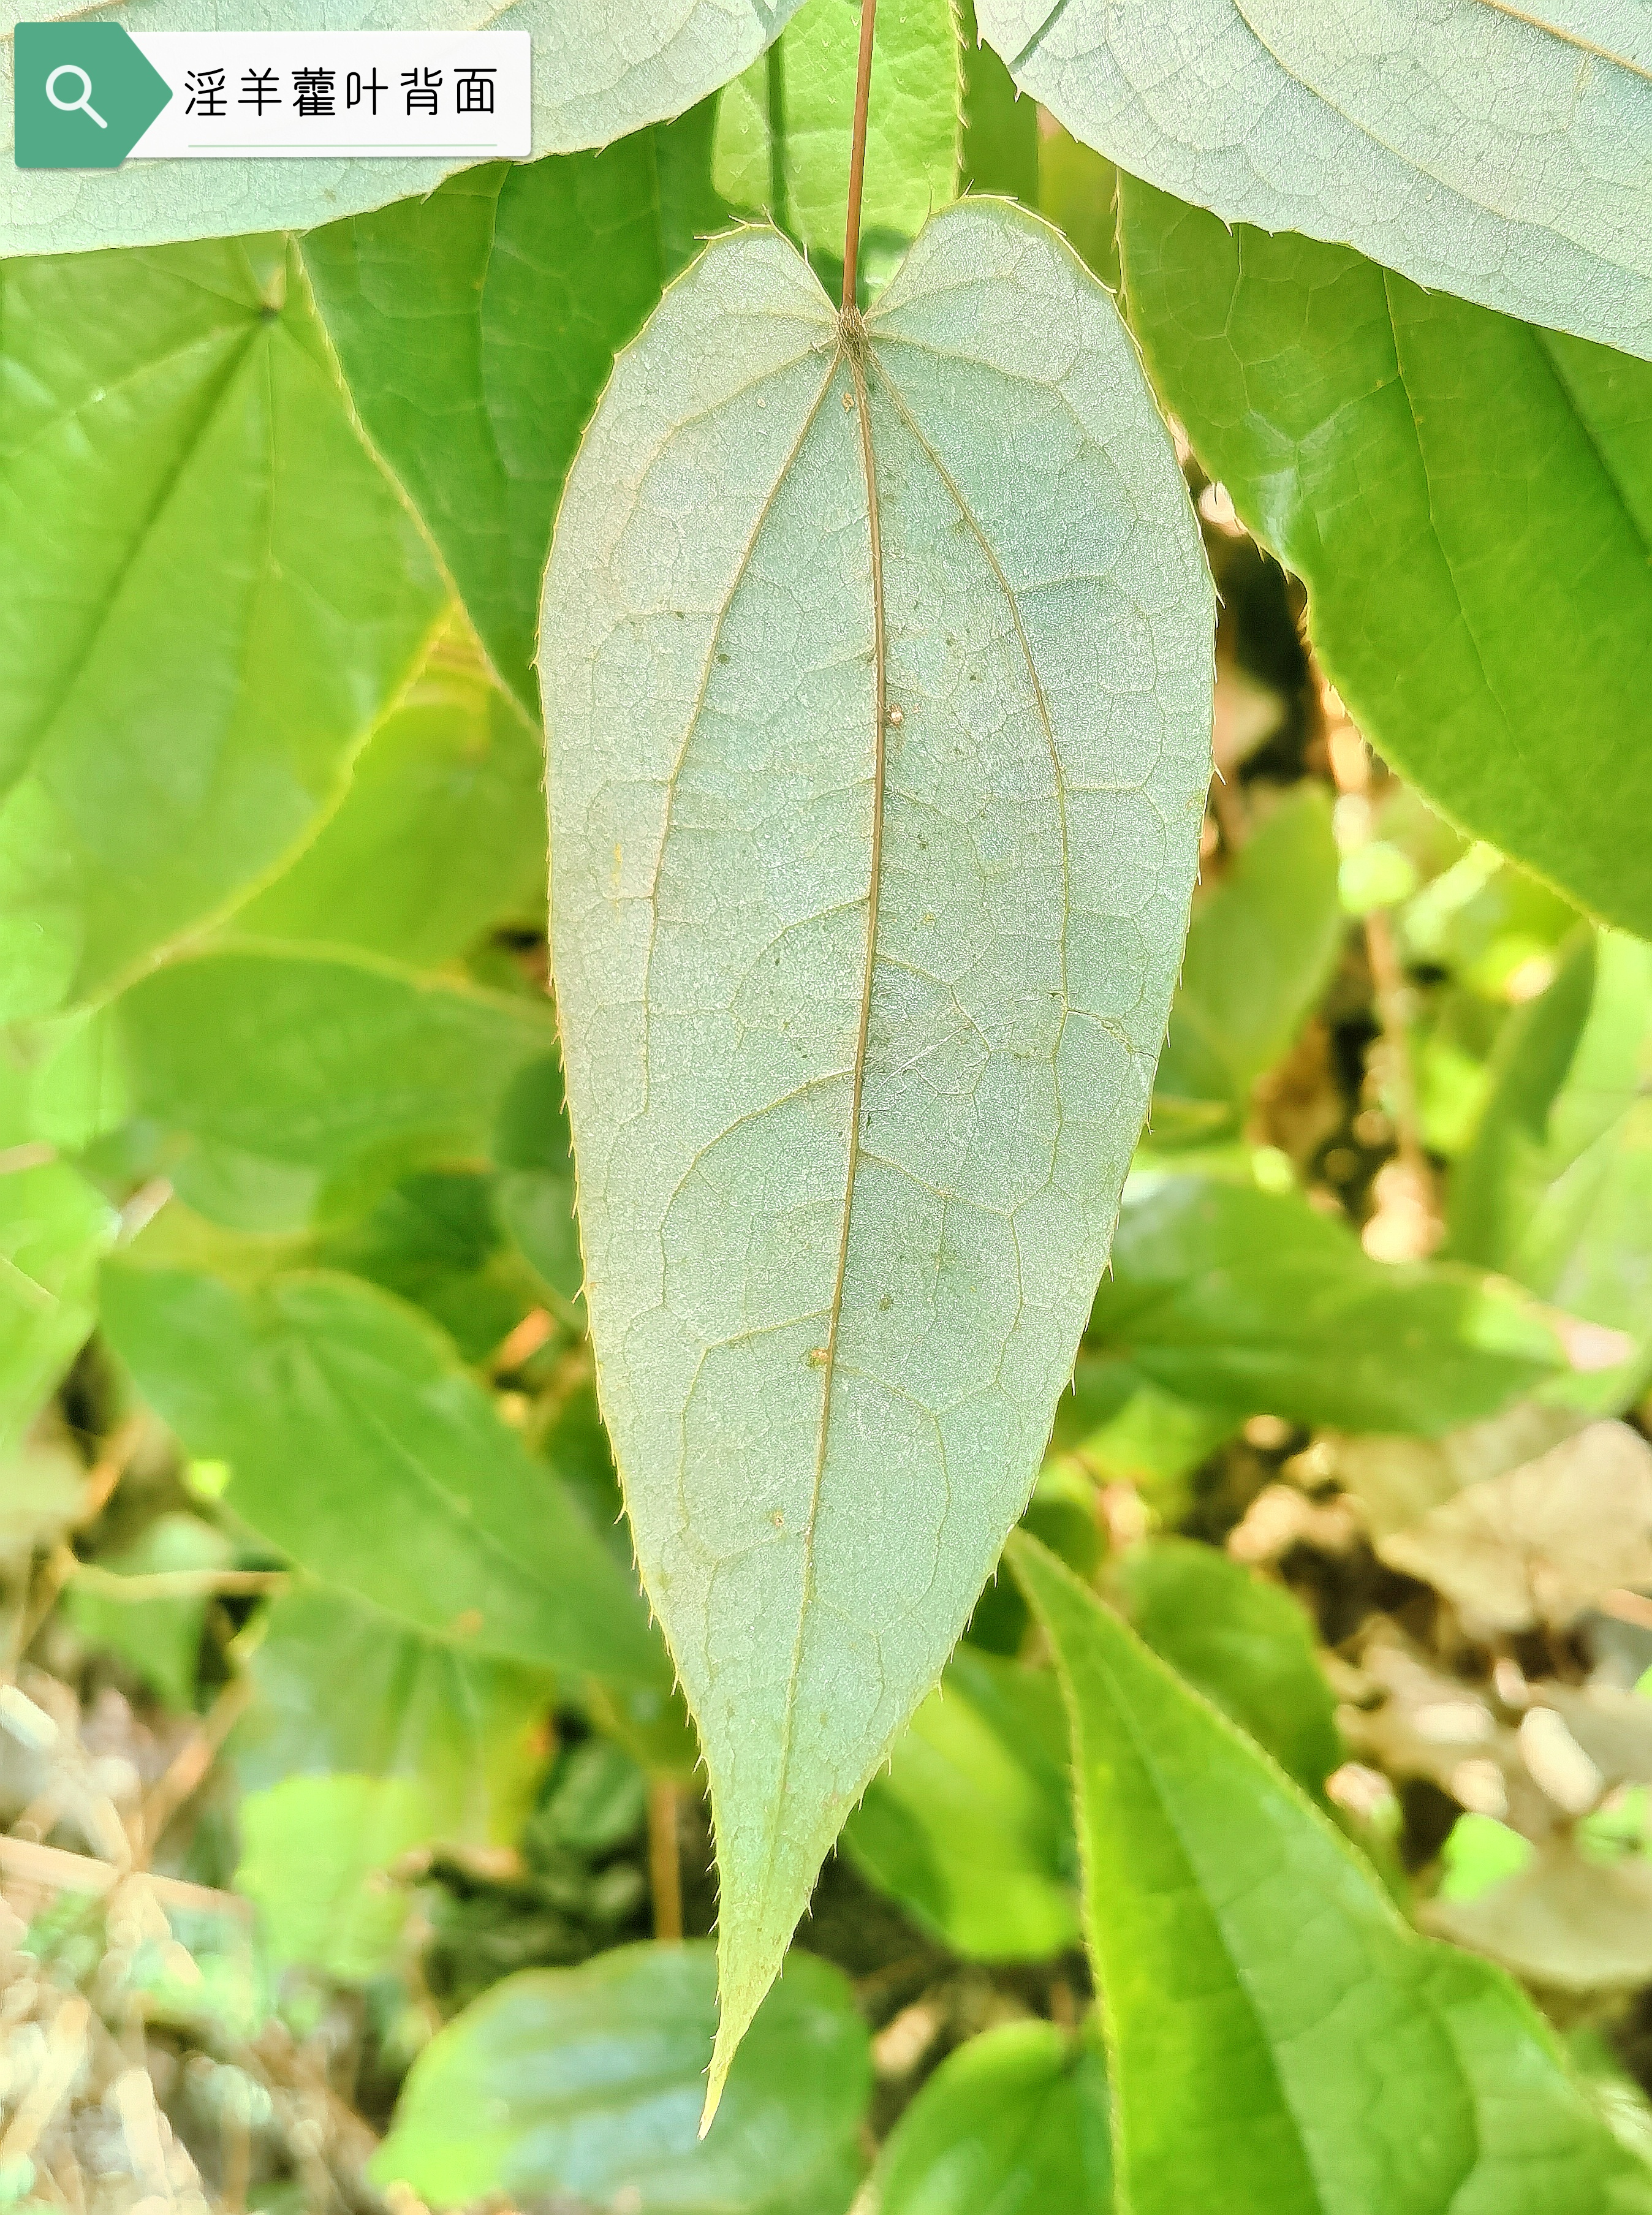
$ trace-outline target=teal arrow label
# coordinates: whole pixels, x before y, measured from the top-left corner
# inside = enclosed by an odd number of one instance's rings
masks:
[[[120,25],[110,23],[18,23],[15,34],[15,161],[18,168],[101,169],[118,166],[172,98],[172,89]]]

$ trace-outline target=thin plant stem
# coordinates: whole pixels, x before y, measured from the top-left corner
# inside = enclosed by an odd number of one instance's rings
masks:
[[[846,319],[854,313],[857,304],[857,281],[876,0],[863,0],[857,84],[853,122],[844,254],[843,314]]]
[[[655,1940],[676,1941],[683,1936],[683,1921],[679,1824],[679,1795],[677,1786],[668,1779],[656,1779],[650,1786],[648,1802],[648,1868]]]

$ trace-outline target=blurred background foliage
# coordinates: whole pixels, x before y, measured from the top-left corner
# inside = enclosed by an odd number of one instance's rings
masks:
[[[0,1056],[0,2206],[287,2210],[481,2204],[748,2215],[1110,2207],[1107,2072],[1090,2004],[1066,1722],[1045,1635],[1007,1574],[988,1586],[949,1670],[856,1812],[703,2145],[692,2135],[715,2011],[713,1873],[691,1732],[636,1585],[593,1386],[544,942],[544,857],[531,612],[561,476],[612,356],[706,230],[768,207],[824,268],[841,229],[841,93],[856,9],[812,0],[772,54],[703,110],[604,153],[485,170],[319,234],[10,266],[7,374],[40,408],[8,433],[5,565],[56,606],[11,715],[27,764],[0,816],[6,1032]],[[1625,2146],[1652,2146],[1652,1466],[1644,1398],[1652,1382],[1652,951],[1439,814],[1356,724],[1309,646],[1305,575],[1330,640],[1342,576],[1283,569],[1256,537],[1268,478],[1158,323],[1136,322],[1169,406],[1221,595],[1214,783],[1183,979],[1116,1247],[1025,1524],[1342,1825],[1416,1924],[1513,1971],[1541,2003]],[[937,5],[886,10],[863,280],[875,287],[934,200],[964,184],[1039,204],[1134,309],[1170,260],[1224,251],[1194,212],[1151,205],[1026,102]],[[41,573],[24,522],[56,403],[126,374],[136,396],[98,454],[55,453],[86,522]],[[415,489],[441,567],[351,427],[335,369],[379,455]],[[415,322],[441,405],[409,405],[395,373]],[[280,560],[252,582],[245,549],[263,531]]]

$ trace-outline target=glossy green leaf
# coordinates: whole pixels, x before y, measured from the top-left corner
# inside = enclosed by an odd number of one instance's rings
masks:
[[[420,534],[353,429],[279,240],[254,239],[145,254],[13,261],[4,267],[0,366],[0,1017],[34,1015],[105,988],[184,931],[224,910],[305,839],[344,791],[353,757],[411,668],[441,608],[443,592]]]
[[[1006,2023],[970,2040],[947,2059],[906,2108],[880,2154],[869,2190],[875,2215],[1112,2215],[1114,2205],[1109,2100],[1105,2065],[1097,2039],[1070,2036],[1047,2022]]]
[[[1278,1586],[1265,1582],[1211,1546],[1166,1537],[1126,1552],[1117,1562],[1117,1581],[1130,1621],[1145,1642],[1253,1736],[1305,1790],[1317,1795],[1342,1758],[1331,1690],[1315,1658],[1310,1625],[1299,1604]]]
[[[89,1644],[112,1651],[146,1684],[173,1707],[187,1712],[193,1704],[206,1607],[206,1596],[129,1600],[102,1583],[106,1576],[123,1578],[215,1570],[226,1566],[234,1551],[224,1534],[192,1515],[175,1512],[156,1518],[134,1545],[119,1553],[100,1555],[95,1567],[95,1582],[82,1578],[70,1586],[64,1611],[78,1635]]]
[[[1107,1245],[1179,960],[1208,770],[1212,602],[1182,483],[1112,303],[1046,225],[1004,203],[962,201],[931,222],[871,314],[846,334],[802,260],[773,232],[749,231],[709,248],[621,359],[568,481],[541,624],[551,729],[554,954],[601,1393],[643,1568],[705,1746],[717,1826],[725,2013],[714,2087],[777,1965],[825,1850],[944,1660],[1029,1494]]]
[[[854,108],[861,15],[858,0],[808,0],[766,55],[724,90],[718,106],[713,174],[717,190],[731,205],[766,213],[811,251],[841,259],[844,249],[851,135],[846,126]],[[862,240],[873,251],[909,240],[956,192],[960,144],[960,58],[952,0],[886,0],[875,20],[862,216]]]
[[[681,114],[743,70],[780,32],[799,0],[507,0],[503,7],[404,5],[388,14],[377,0],[350,0],[322,14],[304,0],[246,0],[234,18],[236,30],[485,30],[527,32],[532,40],[533,153],[543,156],[605,145],[647,126]],[[11,164],[12,44],[9,28],[0,45],[0,106],[4,111],[4,195],[0,199],[0,255],[192,239],[231,230],[300,229],[430,192],[462,164],[450,158],[142,162],[107,171],[18,170]],[[132,0],[121,17],[131,32],[209,31],[215,21],[201,0]],[[54,0],[43,16],[58,21],[75,11]]]
[[[425,519],[501,679],[531,711],[537,706],[531,661],[538,598],[555,508],[582,428],[610,372],[614,351],[636,333],[669,276],[725,218],[709,187],[709,107],[665,129],[642,132],[598,154],[568,155],[531,164],[492,163],[466,170],[430,193],[309,233],[299,249],[321,314],[365,429]]]
[[[227,1180],[237,1167],[286,1173],[275,1193],[286,1213],[247,1227],[301,1227],[328,1185],[368,1190],[416,1163],[486,1159],[496,1109],[517,1070],[555,1048],[554,1024],[547,1004],[494,995],[333,949],[236,945],[180,960],[146,977],[114,1004],[102,1031],[103,1072],[124,1113],[142,1115],[189,1140]],[[222,1221],[243,1220],[184,1177],[196,1167],[192,1155],[174,1173],[190,1203]]]
[[[722,2111],[703,2142],[696,2137],[716,2014],[716,1982],[710,1946],[621,1947],[572,1970],[530,1972],[504,1980],[442,2031],[415,2063],[372,2173],[380,2182],[404,2179],[421,2196],[444,2206],[500,2191],[513,2197],[558,2196],[654,2215],[844,2215],[860,2174],[858,2133],[870,2077],[866,2032],[841,1974],[807,1953],[795,1955],[759,2014],[731,2073]]]
[[[391,1864],[432,1838],[431,1813],[417,1785],[400,1776],[297,1776],[242,1799],[237,1813],[243,1849],[234,1881],[261,1909],[261,1932],[277,1964],[299,1964],[344,1983],[365,1982],[391,1965],[407,1918],[409,1895],[390,1878]]]
[[[980,1960],[1046,1959],[1078,1942],[1077,1859],[1067,1805],[1068,1752],[1057,1688],[1053,1678],[961,1645],[937,1690],[924,1702],[845,1827],[841,1845],[861,1871],[957,1954]]]
[[[545,1726],[555,1682],[543,1672],[469,1653],[464,1638],[438,1639],[325,1586],[301,1584],[276,1599],[252,1635],[247,1665],[256,1696],[230,1742],[234,1765],[244,1789],[265,1789],[290,1775],[359,1774],[403,1779],[419,1788],[433,1837],[444,1841],[514,1844],[530,1807],[546,1750]]]
[[[1133,1183],[1114,1241],[1112,1273],[1096,1299],[1086,1349],[1188,1402],[1241,1416],[1262,1412],[1341,1428],[1434,1433],[1493,1413],[1562,1365],[1560,1348],[1545,1325],[1508,1289],[1458,1266],[1385,1264],[1367,1258],[1349,1230],[1296,1199],[1207,1176],[1152,1175]]]
[[[1156,1107],[1210,1102],[1224,1107],[1231,1123],[1243,1121],[1255,1082],[1290,1046],[1303,1020],[1317,1003],[1335,967],[1345,924],[1337,900],[1337,850],[1331,833],[1330,801],[1320,786],[1305,782],[1263,819],[1223,877],[1195,904],[1182,970],[1156,1084]]]
[[[143,1394],[194,1456],[230,1464],[226,1504],[304,1568],[418,1629],[476,1654],[646,1682],[658,1675],[656,1650],[623,1575],[547,1467],[532,1457],[433,1325],[392,1298],[347,1277],[293,1272],[242,1289],[207,1274],[144,1265],[139,1258],[107,1266],[103,1275],[104,1328]]]
[[[1364,0],[1330,11],[1275,0],[1193,0],[1119,10],[1102,0],[977,0],[980,27],[1023,90],[1123,169],[1233,222],[1354,246],[1421,284],[1652,359],[1652,31],[1634,0],[1555,0],[1528,9],[1460,0],[1422,11]]]
[[[1615,2144],[1535,2009],[1498,1971],[1409,1931],[1372,1873],[1337,1831],[1229,1721],[1186,1686],[1037,1543],[1017,1536],[1011,1558],[1055,1647],[1073,1731],[1090,1942],[1108,2037],[1121,2197],[1135,2215],[1179,2215],[1204,2205],[1239,2215],[1636,2215],[1652,2205],[1652,2172]]]
[[[502,923],[539,925],[544,902],[545,850],[539,796],[544,758],[539,732],[488,678],[455,628],[445,635],[405,696],[375,730],[356,761],[349,786],[337,811],[287,870],[234,915],[233,933],[356,948],[418,966],[439,965],[466,952],[484,931]]]
[[[1517,1011],[1497,1046],[1493,1087],[1473,1144],[1457,1169],[1451,1192],[1451,1246],[1465,1258],[1506,1272],[1569,1312],[1604,1328],[1585,1371],[1551,1389],[1593,1412],[1615,1412],[1631,1404],[1645,1389],[1652,1352],[1652,1108],[1646,1096],[1652,1070],[1652,946],[1618,932],[1580,937],[1545,993]],[[1605,1333],[1624,1335],[1615,1348]]]
[[[1342,248],[1240,230],[1127,180],[1121,187],[1121,238],[1129,312],[1160,391],[1249,525],[1308,585],[1312,634],[1329,673],[1373,745],[1451,818],[1532,868],[1608,920],[1652,931],[1652,864],[1636,828],[1652,792],[1652,366],[1434,294]]]

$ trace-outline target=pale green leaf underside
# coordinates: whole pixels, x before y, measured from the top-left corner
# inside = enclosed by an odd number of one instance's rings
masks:
[[[1633,0],[1542,0],[1529,9],[1495,0],[1443,0],[1425,9],[1360,0],[1324,9],[1287,0],[1195,0],[1120,9],[1097,0],[978,0],[980,28],[1025,91],[1045,103],[1071,131],[1136,175],[1232,220],[1351,245],[1421,284],[1652,359],[1652,16]]]
[[[1652,2207],[1652,2172],[1618,2147],[1562,2063],[1538,2014],[1501,1973],[1406,1929],[1373,1875],[1343,1839],[1248,1739],[1160,1661],[1045,1549],[1017,1533],[1011,1560],[1055,1647],[1072,1730],[1090,1948],[1108,2034],[1121,2198],[1134,2215],[1180,2215],[1205,2206],[1234,2215],[1641,2215]]]
[[[777,35],[799,0],[425,0],[410,7],[384,0],[342,0],[323,8],[313,0],[249,0],[233,15],[236,31],[526,31],[532,36],[533,150],[536,155],[603,145],[644,126],[679,114],[741,71]],[[428,191],[464,163],[450,159],[137,162],[107,171],[18,170],[11,162],[12,46],[9,27],[0,43],[0,103],[6,119],[0,206],[0,255],[75,251],[114,245],[145,244],[272,229],[303,229]],[[205,0],[138,0],[83,10],[71,0],[53,0],[28,20],[117,21],[136,34],[212,29],[218,12]]]
[[[1101,1267],[1150,1086],[1187,918],[1209,759],[1212,598],[1183,485],[1109,298],[1035,217],[979,200],[951,208],[925,229],[869,319],[862,364],[840,351],[837,317],[800,257],[771,231],[748,231],[711,248],[619,363],[570,480],[546,586],[542,676],[552,713],[553,940],[602,1395],[648,1585],[702,1731],[719,1831],[725,2060],[774,1973],[822,1856],[891,1740],[937,1676],[1029,1492]]]

